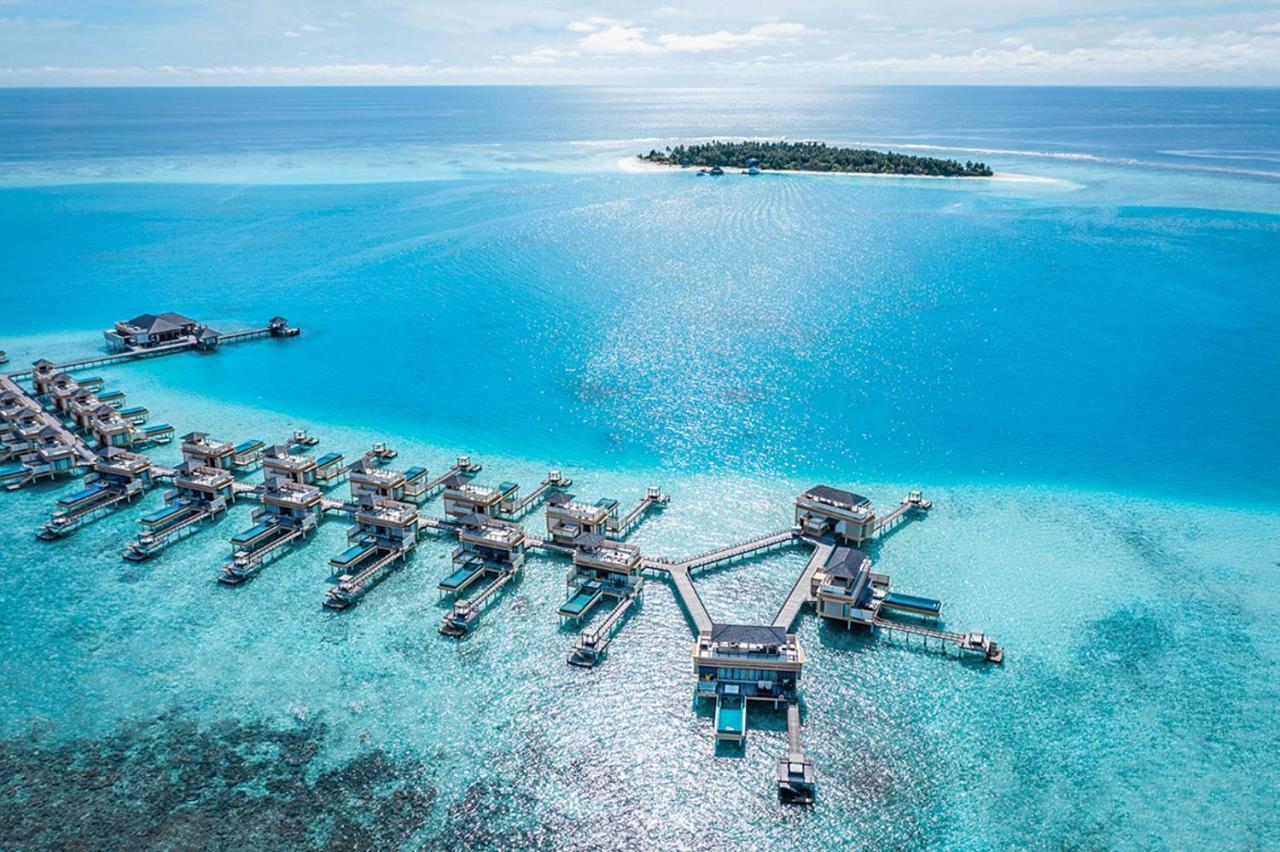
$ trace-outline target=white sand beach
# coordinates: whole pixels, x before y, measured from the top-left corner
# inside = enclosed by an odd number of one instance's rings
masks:
[[[863,178],[883,178],[921,180],[974,181],[996,181],[1035,184],[1050,184],[1061,182],[1054,178],[1016,173],[996,172],[990,177],[977,177],[913,175],[826,171],[795,170],[761,170],[760,175],[797,175]],[[658,173],[674,171],[685,171],[696,175],[700,169],[695,167],[683,168],[677,166],[651,162],[635,157],[626,157],[618,161],[618,166],[621,171],[632,173]],[[738,174],[740,169],[728,168],[725,174]]]

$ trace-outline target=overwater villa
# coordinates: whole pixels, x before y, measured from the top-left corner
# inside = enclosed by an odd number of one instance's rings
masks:
[[[75,449],[65,441],[64,434],[53,428],[45,426],[36,436],[33,447],[34,457],[27,462],[31,480],[51,479],[74,474],[79,467],[79,458]]]
[[[151,348],[182,342],[195,342],[205,329],[195,320],[180,314],[170,312],[158,314],[143,314],[126,321],[116,322],[113,328],[103,332],[108,349],[112,351],[126,351]]]
[[[603,536],[607,531],[607,525],[611,516],[616,518],[618,513],[618,501],[608,498],[602,498],[594,503],[579,502],[572,493],[560,492],[549,496],[545,514],[546,528],[551,539],[559,544],[572,545],[579,536]]]
[[[47,396],[50,391],[54,377],[59,375],[62,371],[51,361],[42,358],[35,361],[31,372],[31,380],[35,396]]]
[[[354,516],[357,527],[348,533],[349,548],[329,562],[338,575],[338,584],[331,589],[324,603],[325,607],[341,610],[353,605],[392,565],[407,556],[416,545],[419,516],[417,505],[363,494]]]
[[[669,503],[670,497],[662,493],[659,487],[655,485],[647,488],[645,493],[625,515],[621,515],[619,502],[611,498],[601,498],[592,503],[578,501],[574,495],[561,491],[552,494],[547,498],[546,523],[547,531],[551,540],[559,544],[571,546],[579,535],[596,535],[620,538],[632,531],[650,509],[663,507]]]
[[[936,620],[940,617],[942,604],[939,600],[889,591],[890,578],[886,575],[871,572],[871,560],[861,551],[853,547],[840,546],[832,549],[825,563],[813,574],[812,591],[818,615],[826,619],[842,623],[847,626],[872,627],[881,614],[900,614],[919,619]]]
[[[581,620],[601,600],[606,597],[617,599],[641,593],[644,581],[641,575],[642,559],[640,549],[635,545],[610,540],[596,534],[583,534],[578,538],[572,558],[574,562],[565,579],[571,593],[558,612],[562,619]]]
[[[860,544],[873,536],[875,528],[876,514],[869,499],[851,492],[823,485],[817,485],[804,492],[795,500],[795,521],[804,534],[816,538],[830,535],[842,542]]]
[[[443,510],[445,515],[458,520],[472,514],[476,514],[494,517],[498,515],[504,500],[513,500],[519,488],[518,484],[511,482],[503,482],[496,488],[475,484],[458,475],[452,475],[444,482],[443,501]]]
[[[193,461],[186,461],[176,468],[173,481],[174,489],[165,495],[166,507],[141,518],[139,522],[143,528],[135,542],[129,546],[124,555],[125,560],[139,562],[151,558],[181,534],[194,530],[197,523],[214,518],[229,508],[236,498],[235,477],[228,471],[220,468],[201,465]]]
[[[495,574],[510,571],[517,571],[524,565],[526,556],[526,537],[524,528],[517,524],[473,513],[463,518],[457,530],[459,545],[453,552],[452,559],[456,569],[436,587],[445,594],[460,594],[487,572]]]
[[[458,600],[443,620],[439,630],[441,634],[457,638],[463,636],[473,628],[485,604],[496,596],[499,590],[519,574],[524,565],[527,542],[524,528],[518,524],[475,513],[462,517],[457,533],[460,544],[452,555],[456,570],[437,586],[441,591],[448,594],[467,593],[467,597]]]
[[[377,467],[365,456],[351,465],[348,476],[351,495],[353,500],[358,501],[366,495],[388,500],[403,501],[405,497],[406,478],[403,472]]]
[[[12,431],[0,433],[0,448],[7,462],[0,466],[0,486],[8,490],[14,490],[31,483],[75,474],[81,465],[81,459],[75,448],[65,442],[62,433],[38,420],[26,423],[26,418],[21,418]]]
[[[823,618],[841,622],[849,626],[856,624],[870,627],[874,621],[875,611],[873,604],[874,593],[871,584],[870,560],[862,551],[851,547],[842,546],[829,549],[829,555],[824,564],[813,574],[811,594],[816,603],[816,611]]]
[[[90,413],[90,428],[94,438],[101,447],[128,448],[135,444],[135,426],[122,417],[117,410],[107,404],[98,404]]]
[[[741,741],[745,738],[747,719],[747,701],[765,701],[776,707],[783,703],[794,703],[798,697],[798,683],[804,666],[804,654],[794,634],[790,634],[783,628],[766,625],[713,624],[709,630],[701,632],[693,647],[693,662],[696,679],[695,697],[715,699],[715,735],[717,739]]]
[[[281,479],[304,485],[316,485],[317,477],[318,460],[307,455],[294,455],[286,445],[274,445],[262,451],[260,455],[260,461],[263,468],[264,481],[268,482],[273,479]]]
[[[316,485],[280,476],[268,476],[260,498],[262,505],[252,513],[255,525],[231,538],[233,553],[232,561],[224,566],[219,581],[229,585],[239,585],[259,572],[269,556],[282,553],[284,545],[302,540],[319,525],[324,518],[323,495]]]
[[[231,470],[235,465],[236,447],[232,443],[215,439],[205,432],[192,432],[182,436],[181,451],[184,459],[197,465],[225,470]]]
[[[636,545],[610,540],[598,535],[583,534],[576,539],[572,566],[567,577],[569,596],[558,612],[562,619],[583,620],[599,602],[607,599],[613,602],[611,609],[599,622],[581,632],[576,640],[568,662],[576,667],[590,668],[601,660],[627,612],[641,600],[644,584],[642,573],[643,562],[640,550]]]
[[[38,538],[49,541],[65,536],[87,521],[111,508],[123,505],[142,495],[155,482],[154,467],[149,457],[111,446],[101,453],[90,474],[85,477],[85,489],[57,500],[58,508],[37,534]]]

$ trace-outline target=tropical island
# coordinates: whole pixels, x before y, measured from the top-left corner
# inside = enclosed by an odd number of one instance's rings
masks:
[[[739,168],[753,171],[758,170],[824,172],[940,177],[992,177],[994,172],[985,163],[916,156],[865,149],[835,147],[819,142],[712,141],[708,143],[667,147],[661,151],[653,149],[647,154],[636,155],[643,161],[662,165],[718,169]]]

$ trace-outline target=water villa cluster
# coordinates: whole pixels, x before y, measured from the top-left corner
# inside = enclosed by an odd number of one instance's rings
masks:
[[[1003,649],[981,631],[954,633],[940,629],[941,601],[890,590],[890,577],[873,571],[864,543],[933,508],[919,491],[911,491],[888,512],[879,513],[865,496],[819,484],[796,497],[790,526],[685,559],[648,556],[626,538],[671,499],[653,484],[626,507],[614,498],[581,499],[568,491],[574,482],[555,469],[523,496],[517,482],[478,483],[482,467],[465,454],[434,477],[421,465],[396,469],[397,452],[379,442],[350,461],[340,452],[311,455],[317,439],[300,430],[272,446],[255,437],[238,443],[195,431],[181,437],[181,464],[161,468],[138,450],[173,439],[169,424],[147,425],[147,409],[126,406],[123,392],[104,390],[103,379],[72,379],[71,372],[99,365],[195,349],[205,352],[233,340],[292,337],[299,332],[278,317],[262,328],[222,336],[178,314],[146,314],[106,331],[112,353],[59,364],[38,360],[31,369],[0,376],[0,483],[12,490],[36,481],[84,473],[84,489],[59,500],[52,516],[36,534],[44,541],[62,539],[93,518],[126,505],[164,483],[164,507],[138,518],[138,537],[123,550],[123,558],[138,563],[155,557],[178,538],[208,529],[238,501],[253,502],[252,526],[230,537],[230,556],[216,579],[225,586],[241,586],[260,574],[276,557],[302,545],[321,524],[339,520],[349,525],[346,548],[328,560],[333,584],[321,602],[329,610],[342,611],[356,605],[381,579],[409,561],[424,536],[454,541],[450,571],[436,586],[450,604],[437,630],[443,637],[467,636],[525,568],[529,552],[567,560],[565,600],[556,613],[563,622],[582,625],[567,656],[569,664],[586,669],[600,664],[627,617],[642,601],[647,578],[668,581],[694,629],[691,657],[695,699],[709,703],[717,741],[744,742],[750,707],[786,708],[789,747],[777,764],[777,785],[783,801],[812,802],[816,776],[801,739],[800,684],[806,658],[792,627],[806,607],[837,625],[898,636],[995,664],[1003,661]],[[793,545],[810,548],[810,556],[769,624],[734,624],[714,620],[697,591],[694,577],[703,570]],[[536,531],[520,522],[541,505],[544,518]],[[438,505],[438,517],[427,516],[427,504]]]

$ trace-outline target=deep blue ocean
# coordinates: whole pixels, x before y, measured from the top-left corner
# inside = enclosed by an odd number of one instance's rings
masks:
[[[515,88],[0,90],[0,343],[13,365],[92,354],[110,323],[148,311],[180,311],[230,331],[283,313],[302,336],[103,369],[107,381],[178,429],[276,441],[302,426],[351,457],[379,439],[435,472],[465,451],[486,465],[481,481],[534,483],[562,467],[581,497],[631,499],[658,482],[673,502],[633,537],[651,555],[681,556],[787,525],[793,496],[817,481],[855,489],[886,507],[919,486],[936,508],[871,550],[898,590],[941,597],[950,629],[986,628],[1008,651],[1002,668],[976,666],[802,620],[804,734],[821,786],[810,810],[777,804],[772,765],[785,747],[785,717],[757,712],[744,751],[716,750],[708,710],[693,701],[689,627],[669,590],[656,580],[597,670],[565,666],[574,631],[557,626],[565,566],[539,556],[461,644],[436,635],[451,544],[431,542],[353,611],[335,616],[320,609],[346,524],[333,523],[243,589],[213,582],[249,505],[141,567],[120,561],[147,500],[50,545],[32,535],[73,482],[1,493],[0,848],[82,845],[185,847],[620,847],[1275,848],[1280,845],[1280,637],[1280,90],[864,88],[783,90]],[[636,167],[635,154],[687,141],[754,137],[812,139],[988,162],[1000,180],[943,180],[773,174],[716,178]],[[768,620],[805,560],[793,550],[707,574],[698,585],[717,621]]]

